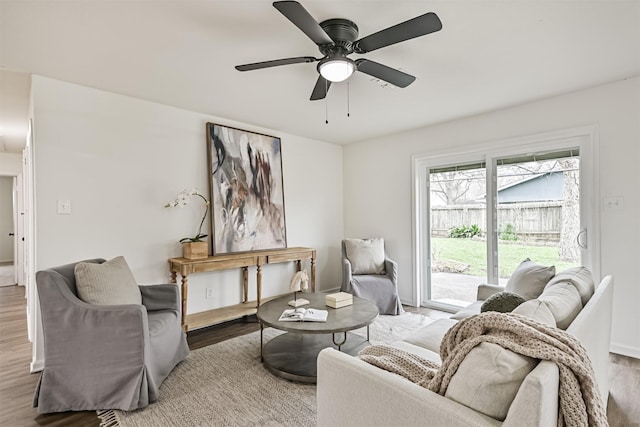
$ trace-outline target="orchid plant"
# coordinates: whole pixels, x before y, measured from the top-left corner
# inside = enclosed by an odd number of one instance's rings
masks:
[[[177,207],[182,208],[187,205],[193,196],[200,197],[205,203],[205,211],[199,226],[197,234],[193,237],[186,237],[179,240],[180,243],[187,242],[202,242],[208,235],[202,233],[202,228],[207,214],[209,210],[210,202],[195,188],[189,191],[185,189],[177,195],[176,199],[166,204],[165,207],[170,208]]]

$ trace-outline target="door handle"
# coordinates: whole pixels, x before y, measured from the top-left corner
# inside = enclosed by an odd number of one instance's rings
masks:
[[[14,233],[9,233],[9,236],[14,236]]]
[[[577,234],[576,241],[579,247],[583,249],[587,249],[588,244],[587,239],[587,229],[583,229]],[[584,236],[584,238],[580,237]]]

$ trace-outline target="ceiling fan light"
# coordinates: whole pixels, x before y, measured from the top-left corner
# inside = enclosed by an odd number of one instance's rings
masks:
[[[348,58],[331,58],[320,62],[318,69],[323,78],[332,82],[342,82],[349,78],[355,71],[356,67],[354,62]]]

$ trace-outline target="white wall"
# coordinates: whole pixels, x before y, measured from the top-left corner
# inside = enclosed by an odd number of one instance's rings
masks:
[[[22,154],[10,153],[0,153],[0,176],[15,176],[22,173]]]
[[[339,245],[343,233],[342,202],[342,147],[232,121],[41,77],[33,76],[33,86],[36,213],[36,270],[93,257],[109,258],[124,254],[140,284],[167,283],[169,279],[167,258],[181,256],[180,238],[194,235],[202,215],[202,206],[195,200],[183,209],[169,209],[162,207],[183,189],[195,187],[208,194],[207,150],[205,124],[209,121],[281,137],[288,246],[311,246],[317,249],[317,290],[334,288],[340,284]],[[241,274],[239,270],[189,276],[189,313],[240,302]],[[290,278],[294,271],[292,264],[263,267],[263,297],[287,292]],[[71,199],[72,215],[57,215],[57,200]],[[251,294],[255,298],[255,267],[249,273]],[[214,298],[205,299],[205,286],[214,286]],[[203,229],[211,236],[208,218]]]
[[[386,238],[388,252],[399,262],[399,288],[403,301],[411,301],[413,288],[412,277],[412,240],[411,155],[433,152],[441,152],[446,149],[488,143],[509,138],[588,125],[596,125],[599,131],[600,151],[600,198],[616,196],[623,197],[624,209],[620,211],[601,211],[601,273],[614,275],[615,285],[612,350],[619,353],[640,357],[640,279],[636,269],[640,259],[639,195],[640,190],[640,77],[626,80],[515,107],[347,146],[344,150],[344,215],[345,237],[352,237],[380,235]]]

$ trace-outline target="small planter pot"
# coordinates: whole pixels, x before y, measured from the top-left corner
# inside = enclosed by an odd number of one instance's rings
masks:
[[[187,259],[203,259],[207,258],[209,253],[208,246],[208,242],[204,241],[199,242],[182,242],[183,253],[183,257]]]

